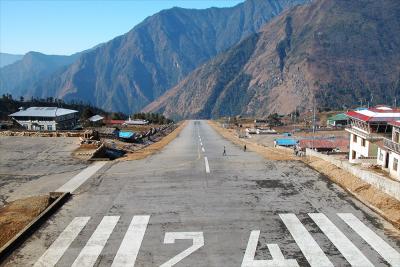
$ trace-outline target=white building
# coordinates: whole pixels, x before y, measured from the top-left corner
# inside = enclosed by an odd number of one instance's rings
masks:
[[[74,110],[67,109],[54,107],[31,107],[26,109],[22,109],[19,111],[9,115],[11,117],[19,124],[25,128],[29,130],[46,130],[50,131],[59,130],[66,130],[73,129],[77,125],[78,119],[78,111]]]
[[[149,121],[140,119],[136,119],[132,120],[130,116],[129,116],[128,120],[126,120],[124,121],[124,125],[145,125],[149,124]]]
[[[345,114],[349,117],[350,123],[350,128],[346,129],[350,134],[350,142],[349,161],[352,163],[359,163],[367,161],[372,162],[370,163],[376,162],[378,153],[378,144],[381,143],[384,138],[391,136],[392,126],[388,123],[396,120],[400,120],[400,109],[394,109],[384,106],[379,106],[367,109],[350,111]]]
[[[399,164],[400,158],[400,121],[396,121],[389,123],[393,128],[391,138],[383,138],[383,146],[378,147],[378,158],[377,160],[378,164],[382,166],[382,169],[388,171],[390,176],[396,179],[400,180],[400,168]]]

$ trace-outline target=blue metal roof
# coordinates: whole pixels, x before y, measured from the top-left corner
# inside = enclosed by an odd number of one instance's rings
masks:
[[[122,138],[128,139],[133,137],[135,134],[134,132],[128,131],[120,131],[119,133],[119,137]]]
[[[298,141],[295,139],[285,139],[287,138],[283,139],[283,138],[281,139],[276,139],[276,141],[275,139],[276,145],[285,146],[294,146],[296,145]]]

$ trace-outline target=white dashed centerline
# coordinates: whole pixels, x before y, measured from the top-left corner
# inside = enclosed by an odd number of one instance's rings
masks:
[[[210,170],[208,161],[207,157],[204,157],[205,163],[206,173],[210,173]]]

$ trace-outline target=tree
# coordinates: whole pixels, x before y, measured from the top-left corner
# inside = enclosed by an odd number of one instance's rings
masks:
[[[81,118],[82,120],[86,120],[94,115],[94,114],[91,108],[90,107],[86,107],[81,114]]]
[[[272,126],[280,126],[284,124],[281,121],[281,120],[280,116],[276,113],[272,113],[274,114],[270,114],[267,119],[268,123]]]

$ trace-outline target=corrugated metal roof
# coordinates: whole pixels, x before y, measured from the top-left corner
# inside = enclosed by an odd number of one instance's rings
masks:
[[[96,122],[104,119],[105,118],[99,115],[95,115],[89,118],[87,119],[92,122]]]
[[[79,111],[67,109],[54,107],[31,107],[24,110],[19,111],[9,115],[9,116],[14,117],[54,117],[71,114],[73,113],[77,113]]]
[[[287,138],[283,139],[283,138],[281,139],[277,139],[275,140],[276,144],[276,145],[285,146],[292,146],[296,145],[298,141],[295,139],[285,139]]]
[[[128,131],[120,131],[119,133],[119,137],[122,138],[127,139],[132,138],[135,134],[134,132]]]
[[[400,110],[398,109],[393,109],[389,107],[378,106],[378,107],[371,108],[363,110],[350,111],[346,113],[347,116],[368,122],[387,122],[391,121],[398,120],[400,119]]]
[[[338,114],[332,116],[328,118],[328,120],[333,121],[347,120],[348,118],[346,114],[342,113]]]
[[[309,139],[305,140],[300,140],[298,145],[302,148],[314,148],[321,149],[323,148],[328,149],[343,148],[347,148],[349,145],[349,139],[332,139],[328,140],[324,139],[316,139],[314,140]]]

